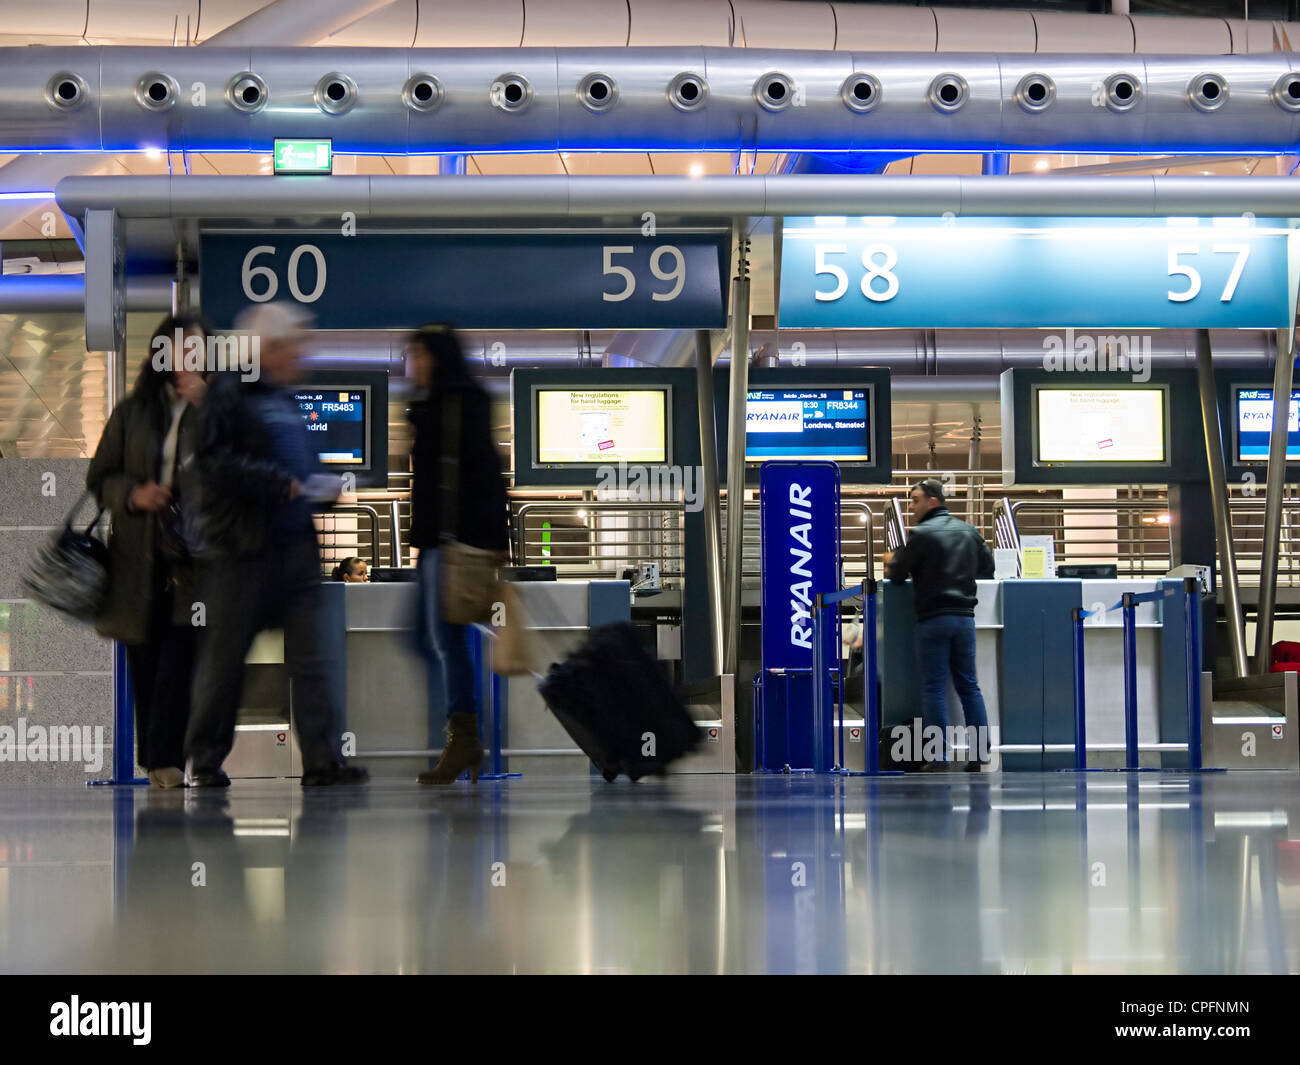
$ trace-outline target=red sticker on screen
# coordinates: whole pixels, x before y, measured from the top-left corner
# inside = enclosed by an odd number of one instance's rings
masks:
[[[1098,448],[1101,449],[1108,448],[1113,446],[1113,439],[1107,438],[1098,442]]]
[[[608,440],[609,441],[599,442],[597,446],[599,449],[603,450],[611,448],[615,446],[614,441]]]

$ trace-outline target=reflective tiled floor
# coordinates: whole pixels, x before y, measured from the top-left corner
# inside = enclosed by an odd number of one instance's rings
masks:
[[[1285,972],[1300,969],[1300,783],[1297,774],[1050,774],[905,778],[679,777],[662,782],[514,781],[432,792],[395,780],[307,794],[289,781],[239,782],[227,793],[162,793],[139,789],[0,789],[0,968],[6,971],[167,972]]]

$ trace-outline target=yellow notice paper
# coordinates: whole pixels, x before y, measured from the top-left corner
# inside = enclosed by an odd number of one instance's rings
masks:
[[[1025,579],[1046,579],[1046,550],[1041,547],[1023,547],[1022,554],[1021,576]]]

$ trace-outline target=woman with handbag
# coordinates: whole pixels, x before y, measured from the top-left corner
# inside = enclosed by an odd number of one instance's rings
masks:
[[[112,515],[108,601],[96,621],[97,632],[125,644],[134,698],[138,761],[155,787],[178,787],[184,783],[183,742],[189,715],[190,693],[198,630],[194,614],[196,577],[188,519],[194,508],[193,461],[198,406],[205,386],[206,372],[183,367],[206,364],[207,329],[196,315],[166,317],[158,327],[132,392],[112,412],[87,473],[87,487]]]
[[[485,752],[479,737],[474,674],[467,641],[469,623],[488,620],[496,593],[496,566],[503,560],[508,547],[506,491],[500,461],[491,436],[489,396],[470,376],[458,337],[451,327],[442,324],[422,327],[407,342],[417,396],[408,413],[414,429],[412,456],[411,544],[419,549],[417,568],[420,596],[417,636],[429,666],[431,719],[443,707],[448,715],[447,742],[435,769],[419,774],[420,784],[449,784],[467,769],[475,781]]]

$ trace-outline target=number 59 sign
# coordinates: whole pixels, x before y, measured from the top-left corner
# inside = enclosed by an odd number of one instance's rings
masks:
[[[671,232],[661,229],[654,239],[625,231],[608,233],[500,232],[370,233],[353,236],[311,231],[204,232],[200,241],[200,286],[203,311],[216,327],[229,328],[244,307],[274,301],[295,302],[314,317],[317,329],[402,329],[444,319],[464,328],[718,328],[725,324],[724,284],[729,232]]]
[[[1285,222],[1247,218],[1220,219],[788,218],[784,224],[781,267],[780,325],[787,327],[1158,327],[1279,328],[1289,322],[1288,229]]]

